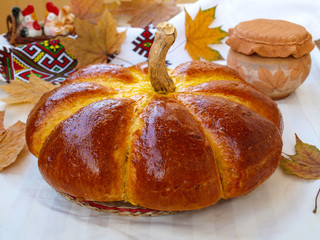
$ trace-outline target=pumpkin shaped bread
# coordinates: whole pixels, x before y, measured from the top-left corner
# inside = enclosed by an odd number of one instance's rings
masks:
[[[127,68],[109,64],[92,65],[79,70],[75,73],[61,86],[45,94],[35,106],[28,117],[26,135],[27,143],[30,150],[38,159],[39,169],[45,180],[55,189],[78,199],[103,202],[124,201],[137,206],[164,211],[182,211],[202,208],[213,204],[222,199],[227,199],[249,193],[263,182],[274,172],[278,165],[282,147],[282,117],[275,103],[271,99],[242,80],[236,72],[224,66],[209,62],[194,61],[181,64],[168,74],[165,64],[165,56],[175,37],[175,30],[171,24],[160,24],[149,58],[149,64],[143,63]]]

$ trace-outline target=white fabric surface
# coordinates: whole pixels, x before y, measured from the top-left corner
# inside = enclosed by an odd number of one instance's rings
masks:
[[[320,212],[313,215],[314,200],[320,185],[320,181],[308,181],[284,174],[280,167],[276,170],[275,174],[257,189],[248,195],[225,201],[221,201],[215,205],[201,210],[159,217],[144,218],[121,217],[104,213],[100,213],[76,205],[59,196],[42,178],[37,167],[37,160],[25,147],[14,164],[0,173],[0,239],[109,239],[254,239],[320,239]],[[311,54],[313,63],[309,77],[293,94],[286,98],[277,102],[284,118],[283,153],[294,154],[295,132],[304,141],[320,148],[320,80],[320,51],[316,48]],[[320,24],[315,20],[319,15],[319,1],[284,1],[278,0],[250,1],[244,0],[238,1],[227,0],[223,1],[202,1],[201,4],[208,6],[219,2],[214,27],[223,24],[225,30],[241,21],[256,17],[280,18],[294,21],[306,26],[313,36],[319,38]],[[5,127],[9,126],[18,120],[25,121],[33,104],[9,105],[0,102],[0,110],[6,110]],[[189,61],[188,55],[176,55],[171,58],[176,59],[176,63]],[[186,9],[195,13],[198,9],[198,3]],[[180,32],[177,44],[182,41],[183,33]],[[171,21],[177,24],[181,15]],[[0,92],[0,98],[4,97],[6,93]],[[228,46],[222,46],[227,52]]]

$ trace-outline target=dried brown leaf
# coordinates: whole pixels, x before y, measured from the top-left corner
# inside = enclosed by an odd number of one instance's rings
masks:
[[[288,174],[292,174],[305,179],[320,179],[320,151],[315,146],[304,143],[299,139],[296,134],[296,143],[295,147],[296,155],[288,155],[289,158],[282,157],[280,163],[281,168]]]
[[[105,9],[103,0],[89,0],[91,1],[85,0],[70,0],[71,6],[71,12],[78,18],[89,21],[90,23],[95,24],[97,23],[104,12]]]
[[[219,52],[213,49],[208,45],[215,44],[219,44],[223,38],[225,38],[228,34],[219,27],[213,28],[208,28],[215,19],[215,13],[216,7],[214,7],[206,10],[199,10],[194,20],[192,20],[191,16],[185,10],[185,27],[186,43],[185,48],[188,52],[189,56],[194,60],[199,60],[202,58],[208,61],[212,61],[219,60],[223,59]]]
[[[3,126],[4,118],[4,111],[0,111],[0,135],[5,131],[4,124]]]
[[[166,21],[170,19],[181,11],[179,7],[176,4],[174,0],[167,1],[161,0],[156,1],[154,0],[133,0],[130,2],[121,2],[120,6],[111,12],[115,15],[123,15],[132,16],[128,23],[133,27],[141,27],[143,28],[152,23],[155,27],[158,23]]]
[[[115,4],[120,5],[122,1],[123,2],[129,2],[133,0],[103,0],[104,4],[112,4],[117,3]]]
[[[197,2],[199,0],[176,0],[176,3],[179,4],[193,3]]]
[[[25,123],[18,121],[7,129],[5,129],[1,132],[0,133],[0,170],[1,170],[16,161],[18,155],[23,148],[25,144]],[[4,112],[0,112],[0,116],[2,116],[0,120],[4,118]],[[3,125],[3,122],[1,120],[0,125],[4,126]]]
[[[0,99],[2,101],[9,104],[25,103],[29,102],[30,103],[36,103],[44,93],[51,90],[55,88],[60,85],[55,85],[49,82],[47,82],[38,77],[34,74],[33,75],[32,71],[29,80],[29,82],[25,82],[17,79],[10,82],[10,84],[1,86],[0,88],[4,91],[11,95],[11,96],[6,98]]]
[[[61,37],[59,38],[62,44],[66,49],[69,52],[75,56],[78,62],[77,68],[81,68],[90,64],[108,62],[108,56],[116,53],[120,52],[120,48],[126,36],[126,31],[119,33],[117,32],[116,23],[109,11],[106,9],[104,13],[101,17],[97,24],[95,25],[85,20],[75,19],[74,23],[76,30],[77,34],[77,38],[75,39],[67,37]]]

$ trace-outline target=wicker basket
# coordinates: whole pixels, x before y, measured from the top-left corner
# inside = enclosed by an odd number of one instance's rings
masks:
[[[129,203],[123,201],[113,202],[103,202],[87,201],[81,200],[64,193],[60,192],[58,192],[60,195],[69,200],[77,204],[77,205],[84,206],[91,209],[99,212],[103,212],[110,213],[121,216],[132,216],[136,217],[141,216],[149,217],[154,216],[161,216],[176,213],[178,212],[168,211],[162,211],[145,208],[133,205]]]

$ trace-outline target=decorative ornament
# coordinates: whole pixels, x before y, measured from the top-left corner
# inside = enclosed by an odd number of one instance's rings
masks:
[[[60,9],[60,10],[51,2],[47,2],[46,7],[47,8],[46,17],[44,23],[44,34],[47,36],[52,37],[60,35],[68,35],[74,33],[75,30],[73,25],[74,19],[75,16],[71,13],[71,10],[69,6],[65,6]]]

